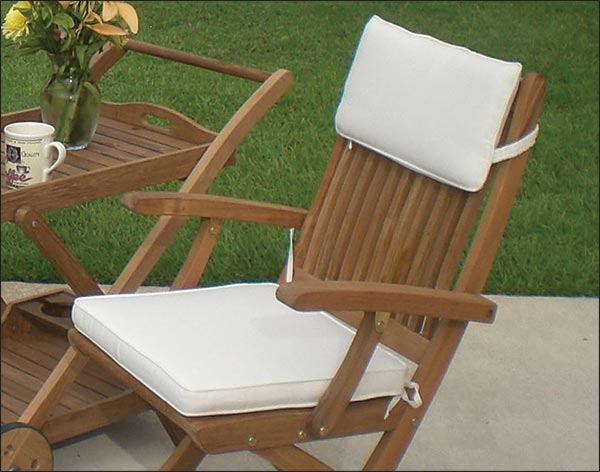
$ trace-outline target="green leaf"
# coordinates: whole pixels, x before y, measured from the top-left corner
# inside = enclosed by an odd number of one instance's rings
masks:
[[[52,12],[46,9],[42,9],[41,12],[41,17],[44,22],[48,22],[52,17]]]
[[[67,30],[73,28],[74,26],[74,22],[72,18],[68,15],[64,13],[57,13],[53,18],[52,23],[57,24],[55,25],[60,26]]]
[[[77,59],[81,68],[85,67],[86,59],[86,54],[88,49],[87,45],[77,45],[75,48]]]

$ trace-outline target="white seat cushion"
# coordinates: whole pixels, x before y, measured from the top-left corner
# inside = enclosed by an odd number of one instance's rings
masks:
[[[258,284],[238,284],[171,292],[96,296],[76,298],[72,314],[75,327],[132,375],[183,415],[195,416],[234,413],[293,407],[305,407],[315,405],[334,374],[349,346],[355,330],[325,312],[297,312],[275,298],[276,284],[262,283]],[[353,398],[357,400],[383,396],[398,396],[410,381],[415,368],[413,362],[379,345]]]
[[[430,36],[414,33],[373,15],[365,26],[346,80],[335,118],[335,126],[338,134],[378,152],[415,171],[447,184],[469,191],[479,190],[487,178],[504,123],[518,86],[522,67],[519,63],[498,60],[461,47],[446,43]]]

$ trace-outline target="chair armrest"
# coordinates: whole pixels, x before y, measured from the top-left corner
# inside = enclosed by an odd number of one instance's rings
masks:
[[[300,228],[307,214],[306,210],[275,204],[213,195],[176,192],[130,192],[122,195],[121,202],[125,207],[140,214],[149,215],[157,215],[190,216],[224,219],[229,219],[278,226]]]
[[[314,281],[298,281],[281,284],[276,293],[277,299],[298,310],[324,310],[329,311],[342,310],[375,312],[380,311],[406,313],[468,321],[476,321],[490,323],[494,320],[497,305],[492,301],[480,295],[433,288],[370,282],[340,281]]]

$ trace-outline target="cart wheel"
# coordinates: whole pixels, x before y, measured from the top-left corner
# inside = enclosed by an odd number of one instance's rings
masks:
[[[49,471],[53,470],[53,457],[51,445],[43,433],[39,430],[24,423],[15,422],[2,425],[1,430],[1,445],[2,449],[1,466],[1,471]]]

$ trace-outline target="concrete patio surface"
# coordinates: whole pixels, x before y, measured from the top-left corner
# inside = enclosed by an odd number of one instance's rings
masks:
[[[471,323],[454,360],[405,457],[397,470],[599,470],[599,298],[536,297],[517,297],[501,295],[489,295],[498,305],[497,321],[490,325]],[[173,447],[153,413],[147,412],[55,449],[55,470],[157,470]],[[378,436],[367,435],[359,438],[332,440],[302,445],[339,470],[359,470]],[[232,453],[207,457],[197,470],[274,470],[268,463],[250,453]],[[9,301],[49,288],[41,285],[12,282],[2,282],[2,296]]]

